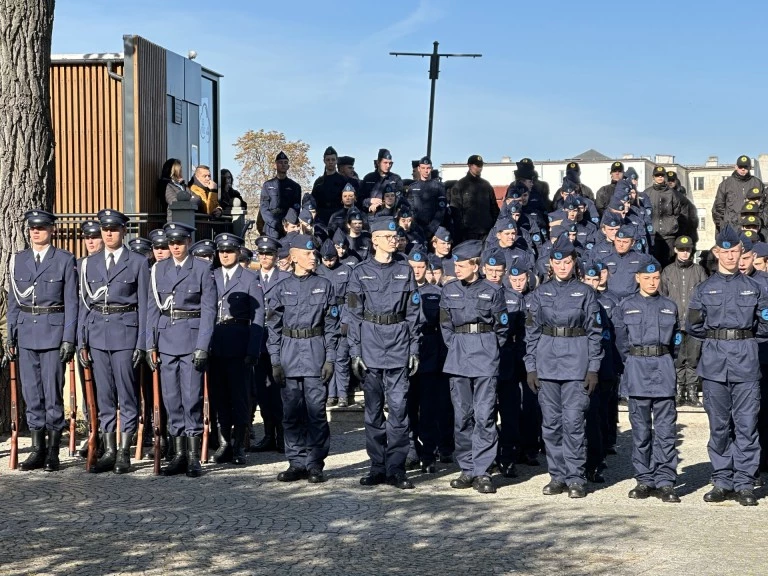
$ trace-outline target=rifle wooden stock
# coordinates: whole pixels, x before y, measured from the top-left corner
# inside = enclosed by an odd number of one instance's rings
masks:
[[[70,435],[69,440],[69,456],[71,457],[75,456],[76,446],[76,432],[77,410],[76,385],[75,380],[75,359],[73,358],[69,364],[69,388],[70,410],[70,414],[69,431]]]
[[[153,398],[153,409],[154,463],[153,471],[155,475],[160,475],[161,455],[161,438],[160,399],[159,366],[152,372]],[[157,361],[157,352],[152,353],[155,366]]]
[[[210,410],[208,386],[208,373],[206,369],[204,373],[203,406],[203,430],[201,454],[201,458],[204,463],[208,463],[208,449],[210,425]]]
[[[139,380],[140,402],[140,408],[138,421],[137,442],[135,454],[135,460],[141,460],[143,455],[142,452],[145,423],[144,415],[145,413],[144,379],[144,365],[139,365]]]
[[[93,379],[92,375],[92,371],[90,367],[84,367],[84,374],[86,398],[89,420],[88,453],[86,460],[86,470],[90,470],[96,463],[98,425],[98,418]]]
[[[10,395],[11,409],[10,413],[11,425],[11,443],[9,463],[10,469],[17,469],[18,465],[18,443],[19,415],[17,393],[17,362],[15,359],[10,362]]]

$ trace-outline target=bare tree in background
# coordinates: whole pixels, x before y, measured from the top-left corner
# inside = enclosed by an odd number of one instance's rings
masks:
[[[0,199],[0,275],[4,289],[0,291],[0,322],[5,342],[9,265],[10,255],[25,247],[23,213],[34,207],[51,208],[54,191],[54,147],[50,108],[50,66],[51,44],[54,16],[54,0],[0,0],[0,120],[0,179],[3,189]],[[0,380],[0,419],[4,431],[8,430],[9,395],[7,369]]]

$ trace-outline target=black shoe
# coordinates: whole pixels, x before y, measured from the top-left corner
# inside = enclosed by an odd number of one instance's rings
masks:
[[[448,464],[453,462],[453,454],[451,453],[441,453],[439,457],[440,464],[441,463],[443,463]]]
[[[704,407],[702,403],[699,399],[697,387],[698,386],[694,385],[688,388],[688,406],[693,407],[699,408]]]
[[[113,473],[117,474],[122,474],[130,472],[131,464],[130,458],[132,434],[130,433],[123,433],[121,437],[121,445],[117,452]]]
[[[232,439],[232,463],[235,465],[242,465],[246,464],[246,456],[244,448],[246,429],[245,425],[235,425],[234,427]]]
[[[250,452],[257,452],[255,453],[275,451],[277,448],[274,435],[265,435],[259,442],[250,446],[248,450]]]
[[[472,486],[477,492],[485,494],[492,494],[496,492],[496,489],[492,482],[491,477],[487,475],[482,475],[484,476],[475,477],[472,482]]]
[[[753,487],[754,489],[758,489],[764,486],[764,481],[762,477],[758,474],[753,483]]]
[[[302,468],[298,468],[291,465],[290,464],[288,469],[278,474],[277,480],[281,482],[292,482],[304,479],[308,479],[309,474],[307,470]]]
[[[327,401],[327,406],[331,407],[336,406],[338,402],[338,398],[336,397],[329,397]]]
[[[602,484],[606,481],[604,477],[599,470],[591,470],[586,473],[586,477],[589,482]]]
[[[719,503],[725,501],[732,491],[716,486],[714,488],[705,494],[703,498],[705,502],[712,503]]]
[[[419,468],[420,464],[418,458],[415,459],[410,457],[406,459],[405,464],[405,469],[408,470],[416,470]]]
[[[502,466],[496,461],[494,461],[489,468],[488,468],[486,473],[490,475],[501,473],[502,469]]]
[[[659,496],[662,502],[667,503],[680,503],[680,498],[676,493],[673,486],[663,486],[658,489]]]
[[[397,474],[392,476],[387,477],[387,484],[388,484],[402,490],[411,489],[415,488],[414,484],[403,474]]]
[[[585,486],[582,484],[575,483],[568,486],[568,494],[569,498],[584,498],[587,494]]]
[[[325,478],[323,472],[319,469],[313,469],[309,470],[307,479],[309,483],[317,484],[325,482]]]
[[[757,499],[754,493],[751,489],[742,489],[744,490],[739,490],[736,496],[738,503],[743,506],[757,506],[758,504]]]
[[[341,408],[347,408],[348,406],[348,401],[346,397],[340,397],[338,401],[338,407]]]
[[[24,462],[20,463],[19,468],[23,471],[28,471],[41,468],[45,465],[46,455],[46,440],[45,442],[46,432],[45,428],[40,430],[31,430],[30,433],[32,441],[32,450],[31,452]]]
[[[172,449],[174,455],[167,465],[160,469],[163,476],[172,476],[186,472],[187,466],[187,455],[186,448],[187,440],[185,436],[179,436],[177,437],[172,437],[172,447],[170,444],[167,451],[170,453]]]
[[[363,486],[373,486],[380,485],[386,483],[386,475],[383,473],[371,473],[366,476],[362,477],[359,482]]]
[[[61,431],[50,430],[49,433],[49,437],[47,453],[44,465],[44,471],[49,472],[58,471],[60,466],[59,455],[61,435]]]
[[[104,453],[88,471],[92,473],[101,473],[111,471],[114,469],[117,456],[116,432],[103,432],[102,436],[105,448]]]
[[[533,467],[541,465],[539,461],[535,455],[527,454],[529,455],[525,455],[522,463],[528,466],[529,466]]]
[[[542,492],[543,495],[558,495],[563,493],[568,489],[567,485],[563,482],[555,480],[551,480],[548,484],[543,487]]]
[[[456,478],[450,481],[450,486],[455,489],[468,489],[473,487],[473,481],[472,477],[466,474],[462,473]]]
[[[645,484],[637,483],[637,485],[628,493],[628,497],[632,499],[647,499],[651,494],[653,488]]]
[[[233,452],[231,442],[231,430],[224,430],[220,425],[218,428],[219,448],[214,452],[213,458],[214,462],[219,464],[232,462]]]
[[[437,472],[436,466],[434,462],[423,462],[421,466],[421,471],[424,473],[428,473],[433,474]]]
[[[202,440],[201,436],[193,436],[187,438],[187,463],[186,476],[192,478],[198,478],[202,473],[202,469],[200,461],[201,447]]]
[[[514,462],[505,465],[501,465],[501,473],[504,478],[516,478],[518,475],[516,471],[516,467]]]

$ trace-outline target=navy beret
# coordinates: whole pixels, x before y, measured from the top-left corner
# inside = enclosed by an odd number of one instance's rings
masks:
[[[502,266],[506,267],[506,258],[504,252],[501,248],[495,247],[484,250],[486,251],[482,252],[482,260],[483,264],[491,266]]]
[[[330,259],[339,257],[332,239],[326,239],[322,244],[320,248],[320,252],[321,258],[326,259]]]
[[[421,262],[428,263],[428,255],[424,247],[419,244],[415,244],[411,249],[408,254],[408,260],[415,262]]]
[[[328,146],[324,152],[324,156],[335,155],[337,155],[337,153],[335,149],[332,146]]]
[[[430,253],[428,256],[428,260],[431,270],[443,270],[443,259],[435,254]]]
[[[550,253],[550,258],[554,260],[561,260],[571,255],[575,252],[575,248],[567,236],[561,235],[555,240]]]
[[[306,224],[310,226],[314,224],[314,218],[309,209],[305,207],[300,210],[299,219]]]
[[[752,250],[756,256],[763,258],[768,257],[768,243],[760,241],[753,243]]]
[[[447,242],[452,242],[452,236],[449,230],[442,226],[439,226],[434,235],[437,239]]]
[[[296,234],[290,241],[290,249],[315,250],[316,248],[315,242],[313,237],[309,235],[303,234]]]
[[[619,229],[616,234],[616,238],[620,238],[622,239],[626,238],[630,238],[634,239],[637,231],[635,225],[631,224],[623,224]]]
[[[652,256],[648,254],[641,254],[639,259],[640,261],[638,266],[637,273],[650,273],[661,272],[662,268],[659,262]]]
[[[729,249],[734,247],[740,243],[740,239],[738,234],[734,228],[730,224],[726,224],[716,236],[716,245],[721,248]]]
[[[288,160],[288,158],[286,154],[282,151],[280,151],[277,155],[275,159],[275,161],[286,160]]]
[[[378,161],[379,160],[383,159],[392,160],[392,157],[390,151],[384,148],[380,149],[379,149],[377,157]]]
[[[333,236],[333,241],[334,245],[340,245],[345,247],[349,247],[349,242],[348,238],[345,233],[340,229],[342,228],[337,228]]]
[[[398,228],[393,218],[389,217],[374,218],[370,223],[370,230],[372,233],[375,232],[388,231],[395,232]]]
[[[283,220],[291,224],[297,225],[299,222],[299,216],[295,209],[291,207],[287,210],[285,216]]]
[[[483,242],[479,240],[467,240],[454,247],[452,251],[454,261],[465,261],[474,258],[481,258]]]

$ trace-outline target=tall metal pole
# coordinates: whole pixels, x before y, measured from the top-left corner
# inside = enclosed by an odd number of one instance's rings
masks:
[[[439,42],[433,41],[433,51],[429,53],[389,52],[392,56],[407,56],[430,57],[430,64],[429,77],[431,81],[428,127],[427,150],[427,156],[431,157],[435,97],[436,87],[436,82],[439,76],[439,62],[441,57],[449,58],[450,57],[462,57],[477,58],[482,57],[482,54],[440,54],[438,51]]]

